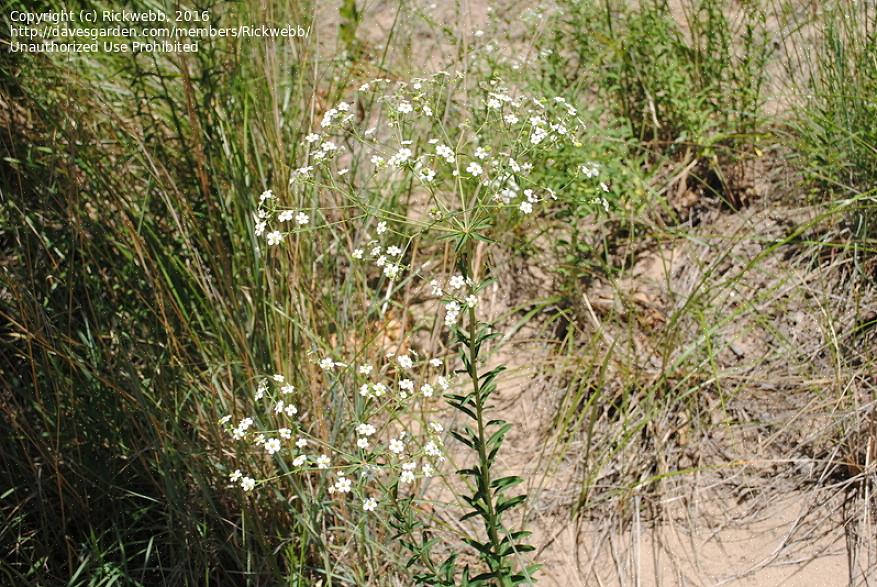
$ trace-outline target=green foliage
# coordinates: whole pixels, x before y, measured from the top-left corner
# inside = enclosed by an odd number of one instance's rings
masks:
[[[687,0],[674,7],[664,0],[635,3],[589,0],[562,1],[550,32],[538,40],[542,59],[541,82],[546,91],[561,94],[578,103],[598,103],[603,128],[620,129],[632,154],[613,178],[621,193],[644,192],[642,182],[630,187],[631,170],[643,171],[640,160],[656,169],[665,164],[694,164],[686,176],[697,189],[719,196],[735,207],[740,203],[729,194],[740,174],[736,163],[753,157],[766,129],[762,110],[768,63],[773,50],[767,29],[765,9],[758,2],[746,2],[742,6],[722,0]]]
[[[417,576],[417,580],[423,585],[508,586],[533,583],[533,577],[540,564],[520,565],[519,555],[533,551],[534,547],[523,541],[531,532],[509,530],[503,520],[514,509],[524,503],[527,498],[525,494],[509,496],[506,492],[524,481],[518,476],[495,477],[494,465],[506,435],[511,429],[511,424],[499,419],[488,419],[489,399],[496,390],[496,378],[506,368],[498,366],[483,374],[479,372],[480,355],[484,344],[499,335],[488,326],[477,320],[474,308],[468,308],[468,327],[456,329],[461,359],[470,382],[470,392],[463,394],[448,394],[446,398],[449,404],[470,422],[460,429],[452,431],[452,435],[472,452],[476,462],[473,466],[458,470],[457,474],[471,479],[473,492],[459,496],[472,508],[461,516],[461,522],[476,517],[482,522],[483,536],[466,538],[466,543],[476,551],[484,566],[481,572],[475,571],[467,564],[457,571],[457,554],[452,554],[434,571]],[[467,267],[464,274],[471,275],[471,267]]]
[[[798,112],[795,129],[800,138],[798,145],[804,156],[804,170],[821,187],[847,196],[873,189],[877,179],[877,55],[877,32],[874,27],[875,8],[868,2],[849,4],[844,3],[832,9],[828,9],[822,21],[816,24],[820,31],[819,44],[811,50],[799,49],[792,64],[804,61],[809,65],[809,75],[799,80],[804,98],[803,106]]]

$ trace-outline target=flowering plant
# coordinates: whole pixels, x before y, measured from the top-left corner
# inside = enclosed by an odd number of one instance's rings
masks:
[[[539,184],[533,168],[559,150],[575,144],[583,126],[576,109],[562,98],[543,100],[514,93],[494,83],[479,89],[473,104],[459,101],[459,77],[441,74],[400,84],[382,78],[362,85],[350,101],[341,101],[323,114],[316,130],[306,135],[304,159],[291,169],[287,186],[261,193],[255,220],[255,236],[263,238],[268,252],[301,248],[315,231],[333,233],[332,247],[344,242],[347,268],[360,275],[353,297],[364,301],[364,318],[384,318],[397,307],[411,316],[412,332],[389,340],[352,341],[345,350],[337,341],[327,354],[313,356],[311,375],[303,380],[284,372],[261,380],[254,395],[254,412],[236,421],[230,415],[222,418],[238,455],[254,451],[263,455],[261,475],[235,467],[228,479],[246,493],[291,479],[330,514],[355,526],[374,524],[366,516],[387,510],[386,520],[410,556],[415,580],[424,585],[510,585],[530,581],[538,565],[529,565],[519,556],[533,549],[522,542],[528,532],[508,530],[504,518],[527,497],[507,494],[523,479],[494,473],[496,456],[511,425],[487,416],[501,366],[482,373],[485,354],[496,332],[476,315],[481,295],[492,279],[486,248],[509,227],[559,200],[555,189]],[[449,459],[445,423],[454,411],[470,422],[448,433],[470,452],[472,464],[455,472],[467,486],[461,497],[468,507],[461,520],[480,519],[481,531],[472,528],[464,539],[481,559],[480,571],[454,553],[437,564],[419,505],[431,476],[449,476],[444,465]],[[295,404],[299,394],[330,389],[334,414],[302,413]],[[594,163],[581,161],[582,176],[607,190]],[[426,343],[413,344],[417,328],[434,333]],[[455,127],[447,121],[468,112],[474,115]],[[459,360],[455,363],[441,346],[457,348]],[[451,454],[452,460],[467,459],[466,454]],[[351,502],[361,515],[350,516]]]

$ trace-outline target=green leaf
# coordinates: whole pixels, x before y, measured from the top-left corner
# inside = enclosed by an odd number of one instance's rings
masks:
[[[507,489],[523,482],[523,478],[516,476],[508,476],[493,480],[490,486],[498,491]]]
[[[507,423],[502,425],[499,430],[495,431],[489,438],[486,444],[489,447],[491,447],[502,442],[502,440],[511,428],[513,426]]]
[[[498,504],[496,509],[496,513],[499,514],[512,508],[522,503],[527,499],[527,495],[521,495],[514,497],[507,500],[501,500]]]

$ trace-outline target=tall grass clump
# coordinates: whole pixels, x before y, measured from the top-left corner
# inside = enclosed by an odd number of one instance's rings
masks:
[[[796,149],[801,156],[799,168],[820,199],[829,194],[831,199],[839,203],[849,199],[853,213],[849,217],[852,230],[857,237],[873,238],[876,234],[873,207],[873,192],[877,176],[877,102],[874,98],[877,87],[877,37],[875,31],[875,8],[872,2],[857,2],[825,6],[819,15],[805,19],[788,6],[785,11],[792,21],[798,34],[791,36],[786,45],[787,65],[797,73],[791,79],[799,97],[791,129]],[[814,37],[816,42],[804,42]]]
[[[216,473],[222,431],[216,420],[235,406],[238,387],[286,351],[288,323],[267,310],[267,287],[251,221],[256,206],[246,195],[284,167],[298,150],[302,113],[309,110],[316,83],[300,65],[309,59],[309,45],[245,43],[228,39],[207,44],[198,55],[14,55],[2,62],[3,138],[3,356],[2,509],[2,572],[11,584],[237,584],[274,582],[281,573],[301,577],[309,555],[307,534],[271,506],[242,511]],[[255,22],[265,17],[252,4],[225,9],[207,6],[218,23]],[[310,9],[303,5],[273,12],[278,20],[307,23]],[[281,557],[275,555],[279,538],[292,532],[303,537]],[[45,2],[42,11],[61,8]],[[8,7],[34,11],[34,5]]]

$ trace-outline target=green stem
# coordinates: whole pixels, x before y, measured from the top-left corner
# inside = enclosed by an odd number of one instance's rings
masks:
[[[487,441],[483,415],[484,409],[484,398],[481,392],[480,380],[478,375],[477,358],[478,352],[476,343],[478,323],[475,314],[474,307],[469,307],[469,375],[473,385],[473,393],[475,400],[475,411],[477,424],[478,444],[478,453],[480,464],[479,488],[481,492],[487,516],[484,520],[486,530],[495,556],[500,552],[500,540],[498,535],[496,515],[493,501],[490,491],[491,482],[490,465],[487,452]],[[488,561],[492,572],[501,573],[502,561],[498,562],[498,558],[491,557]],[[505,585],[505,577],[501,575],[500,579]]]

